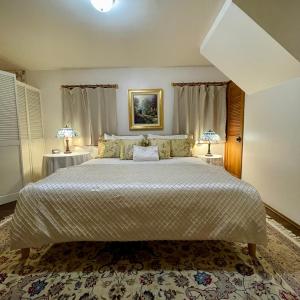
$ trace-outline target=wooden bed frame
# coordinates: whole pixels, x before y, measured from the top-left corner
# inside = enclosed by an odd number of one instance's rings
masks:
[[[248,243],[248,253],[251,257],[255,258],[256,256],[256,244]],[[21,259],[25,259],[29,257],[30,252],[30,248],[22,248],[21,251]]]

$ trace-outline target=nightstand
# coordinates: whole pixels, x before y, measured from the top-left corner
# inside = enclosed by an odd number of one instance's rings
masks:
[[[221,155],[214,155],[210,156],[200,155],[201,156],[197,156],[200,158],[206,162],[206,163],[211,164],[217,166],[219,166],[223,167],[224,166],[223,161],[223,156]]]
[[[43,158],[43,175],[44,177],[48,176],[53,173],[58,169],[81,164],[91,159],[91,156],[89,152],[73,152],[69,154],[60,153],[58,154],[45,154]]]

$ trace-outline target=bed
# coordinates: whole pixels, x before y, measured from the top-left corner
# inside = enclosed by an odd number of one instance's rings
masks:
[[[138,162],[115,159],[93,159],[81,165],[58,170],[57,172],[35,183],[30,184],[21,190],[11,224],[11,249],[37,247],[51,243],[59,243],[77,241],[133,241],[156,240],[220,240],[249,243],[252,252],[254,244],[266,244],[266,219],[264,205],[256,189],[247,183],[232,176],[222,168],[209,165],[197,158],[189,157],[162,160],[155,162]]]

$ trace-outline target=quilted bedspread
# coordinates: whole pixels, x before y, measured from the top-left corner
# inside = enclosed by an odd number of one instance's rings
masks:
[[[233,177],[221,168],[204,164],[196,164],[188,162],[178,163],[163,163],[88,164],[63,169],[36,183],[30,184],[21,190],[11,225],[11,249],[41,246],[45,244],[75,241],[119,241],[164,240],[221,240],[264,244],[266,240],[266,222],[264,205],[256,189],[247,183]]]

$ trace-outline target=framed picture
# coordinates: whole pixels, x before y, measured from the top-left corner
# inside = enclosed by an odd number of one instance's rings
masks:
[[[129,121],[129,130],[148,130],[163,129],[163,89],[141,89],[139,90],[128,90]]]

